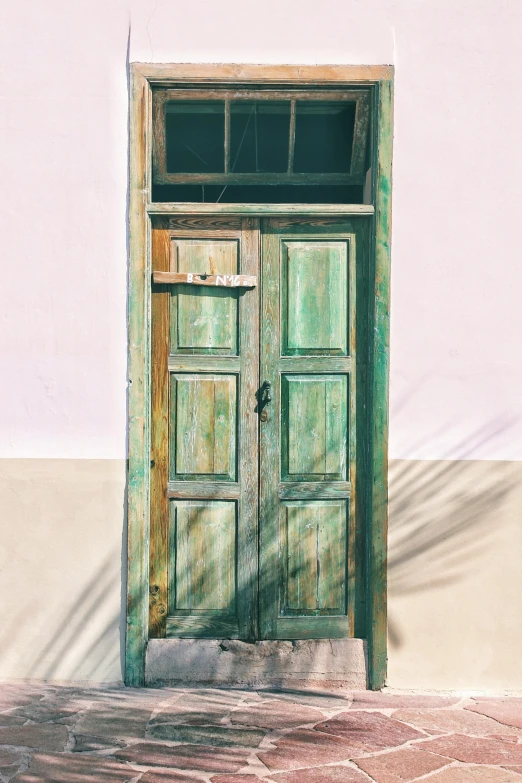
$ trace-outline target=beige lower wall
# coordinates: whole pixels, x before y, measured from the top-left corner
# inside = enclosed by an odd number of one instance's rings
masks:
[[[2,459],[0,465],[0,678],[14,679],[41,678],[60,680],[121,681],[120,629],[122,613],[122,537],[124,513],[125,460],[72,460]]]
[[[522,690],[522,463],[470,461],[460,462],[392,461],[390,469],[389,666],[388,686],[398,688],[498,690]],[[121,681],[122,604],[122,551],[124,520],[125,461],[121,460],[25,460],[0,460],[0,679],[46,678],[60,680]]]
[[[391,461],[390,472],[389,608],[388,685],[392,687],[499,691],[504,690],[522,690],[522,463],[481,461],[402,461]]]

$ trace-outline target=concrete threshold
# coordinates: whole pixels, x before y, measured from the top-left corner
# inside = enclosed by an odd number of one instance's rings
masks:
[[[274,687],[307,687],[363,689],[367,688],[367,650],[366,641],[359,639],[305,640],[295,641],[263,641],[252,643],[234,640],[180,639],[155,639],[149,641],[146,656],[146,684],[152,686],[171,685],[205,685],[261,688]]]

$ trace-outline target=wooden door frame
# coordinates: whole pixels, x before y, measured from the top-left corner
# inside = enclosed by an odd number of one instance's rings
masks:
[[[393,126],[393,65],[365,66],[275,66],[269,65],[155,64],[133,63],[131,67],[130,100],[129,242],[128,349],[127,602],[125,668],[125,683],[131,687],[145,684],[145,656],[148,639],[149,586],[150,418],[150,254],[151,236],[150,215],[155,214],[246,214],[255,215],[300,214],[335,215],[374,214],[369,278],[375,290],[369,309],[369,334],[374,336],[368,347],[368,429],[367,470],[366,622],[369,688],[378,689],[385,685],[387,661],[387,551],[389,328],[391,215],[391,173]],[[372,131],[372,205],[289,205],[179,204],[151,203],[152,123],[152,86],[170,87],[177,84],[199,84],[327,86],[371,86],[374,120]]]

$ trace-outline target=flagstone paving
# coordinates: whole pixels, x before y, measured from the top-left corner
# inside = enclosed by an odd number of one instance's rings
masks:
[[[36,685],[0,684],[0,783],[261,783],[421,783],[522,783],[522,697],[474,697],[454,695],[288,690],[253,691],[229,689],[103,689]]]

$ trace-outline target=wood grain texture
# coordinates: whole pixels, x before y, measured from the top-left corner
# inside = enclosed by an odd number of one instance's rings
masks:
[[[154,90],[153,101],[159,104],[165,101],[188,101],[192,100],[199,101],[210,101],[218,99],[226,101],[237,100],[257,101],[264,102],[303,100],[318,100],[328,102],[356,102],[368,100],[370,94],[369,90],[339,89],[332,90],[315,88],[286,89],[281,87],[272,89],[242,86],[235,88],[221,87],[217,89],[211,86],[207,89],[200,87],[196,89],[179,87],[161,90]]]
[[[343,216],[356,215],[374,215],[374,206],[367,204],[247,204],[217,204],[193,202],[148,202],[146,211],[151,215],[177,215],[196,216],[203,215],[230,216],[239,215],[262,216],[288,215],[303,216],[308,215],[312,216],[335,215]]]
[[[369,528],[367,588],[368,594],[368,646],[370,687],[376,690],[385,685],[387,666],[387,578],[388,438],[390,260],[391,232],[392,152],[393,132],[393,83],[391,78],[381,81],[378,90],[378,114],[376,148],[375,182],[376,204],[374,274],[374,303],[370,333],[374,336],[370,365],[373,371],[371,377],[370,435],[372,448],[371,455],[370,503],[372,511],[371,524]]]
[[[364,182],[365,178],[365,169],[367,145],[368,133],[370,118],[370,97],[369,93],[363,93],[357,102],[354,129],[354,133],[352,149],[351,172],[360,182]]]
[[[282,526],[285,530],[283,553],[283,594],[281,598],[281,614],[285,616],[326,615],[342,615],[346,613],[346,565],[347,553],[346,546],[347,532],[346,503],[342,501],[306,501],[286,502],[282,508]]]
[[[347,326],[348,314],[348,253],[346,241],[282,241],[282,252],[283,309],[282,318],[282,355],[348,354],[348,342]]]
[[[169,505],[165,492],[169,471],[169,373],[168,369],[170,293],[163,287],[157,287],[152,293],[151,316],[151,353],[153,360],[151,367],[151,458],[150,501],[149,622],[149,638],[165,638],[168,595],[168,547]],[[168,232],[160,229],[152,229],[152,269],[169,269],[170,243]]]
[[[231,230],[236,231],[241,228],[241,217],[217,217],[205,216],[201,217],[197,216],[180,216],[167,218],[167,227],[177,232],[185,230],[194,231],[214,229],[221,230]]]
[[[132,63],[134,70],[154,85],[177,83],[181,84],[192,83],[237,83],[242,84],[246,82],[273,84],[337,84],[341,83],[374,84],[393,75],[393,66],[388,64],[370,65],[272,65],[184,63],[168,64]]]
[[[154,90],[152,98],[152,169],[154,178],[166,174],[166,135],[165,112],[165,103],[167,90]]]
[[[165,494],[178,509],[170,546],[169,618],[166,624],[166,634],[191,638],[220,638],[220,634],[254,640],[256,633],[257,558],[257,421],[255,392],[258,386],[258,294],[256,288],[242,291],[203,289],[203,303],[193,294],[194,286],[176,286],[171,317],[178,321],[172,330],[171,351],[168,360],[171,377],[170,411],[175,449],[171,448],[171,476]],[[171,271],[220,272],[257,277],[259,270],[259,228],[256,219],[244,217],[239,231],[209,219],[207,228],[202,217],[196,226],[169,227],[172,248]],[[212,544],[210,531],[230,530],[230,507],[234,509],[234,550],[220,544],[221,537]],[[205,298],[219,293],[219,299],[228,309],[226,317]],[[179,503],[191,504],[190,520],[180,523]],[[216,595],[227,595],[226,601],[210,606]],[[182,312],[179,304],[180,290],[187,299]],[[202,622],[198,618],[201,611],[214,612]],[[196,531],[203,524],[201,531],[191,538],[187,531]],[[228,349],[228,355],[215,355],[213,345],[221,353]],[[184,596],[183,605],[175,598],[176,594]],[[193,603],[187,604],[189,592]]]
[[[200,638],[221,639],[237,639],[239,635],[238,624],[237,619],[218,616],[212,616],[200,614],[195,614],[188,616],[177,615],[174,617],[169,617],[166,624],[167,628],[166,634],[168,638],[187,638],[196,639]]]
[[[187,480],[200,478],[206,476],[207,481],[215,478],[235,480],[237,471],[236,456],[237,376],[231,375],[214,375],[204,373],[196,375],[186,374],[171,374],[171,421],[170,476],[173,480],[181,478]]]
[[[302,617],[277,618],[276,627],[273,638],[282,640],[317,639],[349,638],[350,634],[349,622],[347,617],[333,616],[306,616]]]
[[[260,525],[259,618],[260,638],[265,639],[275,638],[280,575],[278,564],[279,540],[279,508],[278,485],[280,474],[280,433],[279,429],[281,399],[278,366],[280,351],[280,310],[279,287],[280,266],[279,253],[279,237],[275,230],[270,230],[270,221],[263,221],[261,261],[262,275],[260,377],[265,381],[269,381],[275,392],[267,412],[267,420],[260,423],[260,452],[259,481]]]
[[[323,376],[311,374],[306,375],[282,376],[282,414],[284,425],[282,429],[282,479],[294,481],[333,480],[346,480],[348,425],[348,397],[346,376]]]
[[[239,483],[235,482],[215,481],[211,482],[205,481],[168,481],[166,494],[168,498],[193,499],[238,499],[240,496],[240,487]]]
[[[148,315],[149,307],[148,282],[150,278],[148,266],[148,222],[146,214],[146,204],[149,198],[149,147],[147,133],[150,108],[150,90],[144,75],[134,67],[131,74],[130,159],[130,197],[129,212],[130,258],[129,293],[128,424],[127,579],[127,597],[125,679],[126,685],[138,687],[144,684],[145,651],[148,634],[149,463],[150,459],[149,404],[149,366],[147,349],[149,329]]]
[[[306,355],[302,356],[282,357],[279,361],[279,369],[287,375],[294,374],[298,374],[303,372],[327,374],[336,373],[350,373],[353,367],[353,363],[351,357],[324,356],[313,356]]]
[[[175,528],[172,532],[171,560],[175,569],[175,578],[172,582],[169,600],[169,615],[178,610],[196,611],[211,610],[220,614],[235,615],[236,586],[236,503],[230,502],[203,500],[175,501]]]
[[[289,139],[288,162],[287,173],[292,175],[293,171],[295,144],[296,116],[296,101],[295,98],[290,100],[290,116]]]
[[[282,481],[279,486],[279,495],[280,499],[284,499],[319,498],[325,499],[332,498],[339,498],[348,499],[351,494],[351,483],[348,481]]]
[[[168,367],[171,372],[181,370],[193,372],[212,372],[239,373],[240,369],[240,358],[232,356],[219,356],[204,354],[206,355],[171,354],[168,359]]]
[[[238,292],[225,290],[212,284],[208,287],[204,281],[201,286],[188,283],[183,285],[177,285],[173,291],[171,319],[172,351],[193,352],[206,354],[221,353],[237,354],[238,342]],[[218,271],[224,276],[238,276],[239,248],[237,239],[226,239],[202,238],[196,239],[175,237],[171,243],[171,274],[210,276]]]
[[[153,279],[155,283],[167,285],[186,284],[205,286],[233,288],[241,287],[246,288],[256,287],[257,283],[257,276],[249,275],[226,274],[228,273],[218,274],[174,273],[170,272],[158,272],[153,272]]]
[[[350,451],[350,442],[355,443],[355,408],[351,403],[350,387],[355,384],[356,347],[355,342],[356,270],[356,236],[361,227],[350,223],[296,229],[286,217],[282,228],[278,219],[264,222],[261,376],[271,381],[273,391],[266,422],[261,424],[260,498],[261,510],[261,631],[264,638],[326,638],[331,630],[334,636],[353,635],[353,619],[348,608],[347,575],[350,558],[349,534],[347,509],[356,490],[351,480],[355,451]],[[292,594],[289,602],[302,601],[301,613],[319,612],[318,623],[304,625],[300,616],[291,624],[284,596]],[[294,277],[285,270],[288,254],[287,249],[292,243],[299,252]],[[351,357],[331,357],[326,355],[333,344]],[[303,569],[303,578],[293,585],[284,571],[287,565],[296,577]],[[326,606],[341,589],[344,597],[333,607]],[[295,348],[304,354],[279,358],[281,349],[286,353]],[[337,374],[326,374],[326,367],[334,366]],[[343,522],[339,530],[338,518],[341,507]],[[301,263],[308,253],[313,263]],[[285,319],[295,319],[291,330]],[[293,290],[289,300],[290,276]],[[289,523],[288,509],[294,509]],[[333,526],[338,533],[329,535]]]
[[[258,470],[259,462],[258,417],[256,410],[256,392],[260,384],[259,374],[260,300],[259,287],[244,292],[239,301],[240,317],[241,372],[239,438],[238,456],[240,467],[241,497],[239,508],[241,523],[238,530],[238,544],[241,554],[238,568],[239,630],[241,639],[253,640],[258,638]],[[256,276],[260,275],[260,226],[257,218],[245,217],[242,222],[242,233],[240,259],[242,273]]]

